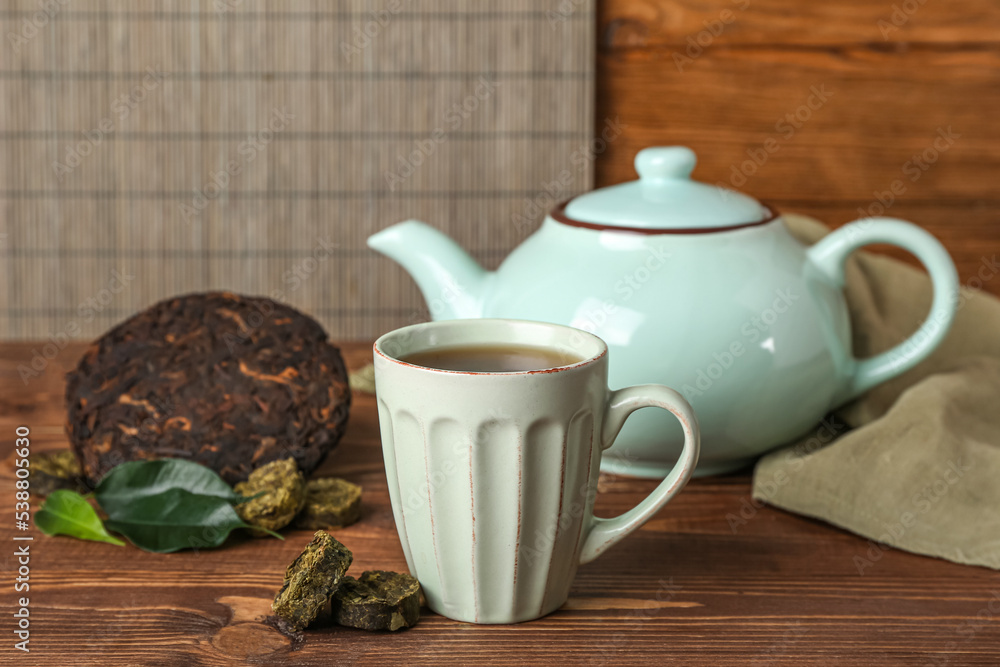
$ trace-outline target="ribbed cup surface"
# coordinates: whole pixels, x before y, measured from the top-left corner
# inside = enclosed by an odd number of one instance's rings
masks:
[[[577,568],[584,517],[589,514],[588,486],[599,465],[600,449],[594,446],[594,412],[587,406],[562,419],[550,416],[527,419],[499,414],[474,420],[464,417],[435,417],[423,420],[408,409],[393,409],[381,398],[378,402],[387,477],[397,527],[409,568],[421,582],[430,608],[453,619],[482,623],[503,623],[527,620],[546,614],[564,603]]]
[[[397,529],[410,570],[420,581],[431,609],[453,619],[482,623],[508,623],[534,619],[563,604],[577,567],[584,529],[591,524],[592,495],[587,493],[588,482],[598,476],[601,452],[594,435],[600,431],[608,401],[606,345],[599,339],[576,329],[540,322],[480,319],[443,321],[416,325],[385,334],[375,345],[375,378],[385,470]],[[551,369],[516,372],[463,372],[431,369],[405,362],[406,356],[418,351],[471,345],[548,347],[580,361]]]

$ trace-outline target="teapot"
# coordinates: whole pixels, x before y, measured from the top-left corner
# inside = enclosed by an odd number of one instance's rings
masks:
[[[865,218],[840,227],[810,247],[794,239],[777,211],[746,194],[690,180],[697,159],[690,149],[680,146],[645,148],[634,159],[639,180],[587,192],[557,206],[534,232],[493,271],[485,270],[448,236],[417,220],[401,222],[370,236],[367,245],[401,264],[417,283],[435,319],[510,318],[566,324],[599,335],[609,346],[611,387],[650,383],[666,384],[683,394],[696,411],[702,434],[702,452],[696,475],[719,474],[743,467],[768,450],[791,441],[817,425],[829,411],[915,366],[942,341],[954,317],[958,299],[958,276],[946,249],[930,234],[912,223],[887,217]],[[894,244],[915,255],[929,272],[935,293],[928,317],[910,338],[874,357],[859,359],[852,356],[850,319],[843,292],[845,259],[857,248],[872,243]],[[605,471],[640,477],[663,478],[680,454],[684,437],[680,426],[661,411],[641,411],[633,415],[601,463]]]

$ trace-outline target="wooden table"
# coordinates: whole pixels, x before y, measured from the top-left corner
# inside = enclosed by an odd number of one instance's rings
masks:
[[[859,576],[853,557],[867,555],[866,540],[816,521],[750,504],[750,474],[696,480],[655,518],[604,557],[581,568],[566,606],[542,620],[514,626],[480,626],[455,622],[427,611],[417,627],[390,635],[340,628],[309,631],[299,644],[261,623],[286,566],[310,538],[307,531],[287,531],[285,541],[233,537],[222,549],[161,555],[63,537],[49,538],[32,529],[30,572],[30,656],[13,650],[12,613],[18,594],[14,594],[13,489],[9,464],[3,466],[2,496],[10,510],[3,522],[3,663],[27,665],[224,665],[249,663],[273,665],[501,663],[780,665],[996,665],[1000,660],[1000,574],[891,550]],[[321,469],[364,485],[364,516],[360,523],[335,533],[356,555],[352,571],[405,568],[386,492],[373,396],[356,396],[347,435]],[[9,459],[16,425],[30,427],[33,451],[65,448],[62,373],[76,361],[81,349],[77,344],[57,354],[41,376],[24,385],[16,371],[41,345],[0,344],[0,454]],[[607,517],[632,506],[654,487],[652,480],[605,479],[598,511]],[[371,357],[367,344],[344,345],[349,366],[360,367]],[[748,520],[733,531],[726,517],[741,512]]]

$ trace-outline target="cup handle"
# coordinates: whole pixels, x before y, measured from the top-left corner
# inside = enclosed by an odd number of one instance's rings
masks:
[[[608,519],[588,515],[588,526],[580,555],[580,564],[593,560],[624,537],[641,526],[677,494],[690,479],[697,463],[700,447],[700,435],[695,414],[688,402],[678,392],[661,385],[649,384],[630,387],[610,392],[602,428],[602,451],[611,446],[630,414],[636,410],[645,407],[658,407],[668,411],[678,418],[684,433],[684,442],[681,454],[671,471],[653,491],[634,508],[616,517]]]
[[[886,243],[900,247],[915,255],[927,269],[933,285],[933,299],[930,311],[922,325],[911,337],[887,351],[866,359],[854,359],[847,350],[845,357],[848,361],[847,375],[850,379],[835,400],[838,405],[863,393],[875,386],[908,370],[927,357],[946,335],[956,313],[959,291],[957,272],[948,252],[934,236],[914,224],[892,218],[866,218],[846,225],[834,231],[809,248],[807,252],[810,264],[838,286],[844,285],[844,263],[852,251],[869,244]]]

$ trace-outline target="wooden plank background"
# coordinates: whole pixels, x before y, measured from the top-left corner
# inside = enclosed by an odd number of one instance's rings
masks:
[[[598,4],[597,120],[618,117],[627,127],[596,164],[596,185],[601,186],[635,178],[631,161],[638,150],[650,144],[686,144],[700,156],[694,178],[738,188],[785,210],[811,214],[837,227],[861,216],[858,209],[875,211],[895,180],[906,189],[884,213],[918,223],[939,237],[955,258],[963,284],[1000,295],[1000,281],[990,263],[1000,250],[1000,113],[1000,5],[990,0],[923,2],[919,0],[845,0],[833,3],[798,0],[605,0]],[[959,135],[947,150],[934,154],[934,139],[948,128]],[[828,91],[827,101],[807,107],[813,86]],[[748,166],[748,149],[758,157],[769,138],[777,148]],[[926,151],[933,160],[926,170],[906,164]],[[798,127],[778,122],[799,111]]]
[[[363,248],[370,232],[407,216],[422,217],[448,231],[492,267],[533,227],[510,224],[531,198],[546,203],[545,189],[593,133],[618,120],[623,133],[576,172],[561,195],[601,185],[633,179],[632,156],[647,144],[687,144],[700,154],[696,178],[734,186],[733,169],[751,171],[739,187],[786,210],[811,214],[837,226],[877,208],[895,181],[905,187],[886,212],[916,222],[940,237],[955,259],[964,284],[1000,294],[990,263],[1000,244],[996,184],[1000,159],[1000,10],[992,1],[807,3],[800,0],[606,0],[598,4],[595,36],[592,2],[407,3],[350,64],[337,47],[382,4],[361,2],[264,4],[250,0],[162,3],[156,11],[127,10],[106,0],[73,0],[16,50],[10,40],[39,9],[31,0],[8,0],[0,15],[5,41],[0,54],[0,276],[0,338],[44,338],[76,324],[85,338],[163,295],[212,286],[281,295],[317,315],[336,338],[364,338],[424,316],[426,310],[412,282],[395,265]],[[504,71],[508,79],[397,192],[385,192],[384,172],[438,124],[449,106],[467,94],[475,74]],[[178,211],[281,101],[296,101],[297,118],[189,225]],[[173,72],[70,173],[58,180],[50,167],[102,120],[148,65]],[[80,304],[103,294],[114,267],[142,269],[128,289],[81,318]],[[337,244],[330,261],[307,273],[321,238]],[[933,155],[937,132],[949,129],[958,136],[947,151]],[[809,117],[789,136],[777,123],[797,111]],[[912,158],[927,151],[936,160],[913,181]],[[779,147],[760,166],[747,163],[770,139]],[[803,110],[814,86],[830,94],[818,108]],[[596,50],[596,112],[592,110],[591,61]]]
[[[533,228],[514,221],[570,163],[574,152],[586,149],[593,124],[594,13],[592,0],[573,1],[565,12],[557,1],[503,0],[492,2],[373,0],[263,2],[256,0],[169,1],[143,5],[105,0],[53,0],[42,9],[34,0],[5,0],[0,6],[0,271],[0,338],[91,337],[144,306],[173,294],[216,287],[274,296],[316,315],[336,339],[365,339],[424,317],[423,302],[411,280],[395,265],[366,248],[365,238],[380,228],[412,216],[444,228],[488,266],[496,263]],[[574,163],[560,198],[590,188],[592,160]],[[423,162],[399,185],[387,182],[389,172],[406,175],[399,161]]]

